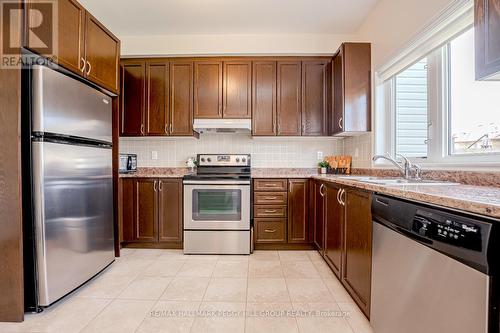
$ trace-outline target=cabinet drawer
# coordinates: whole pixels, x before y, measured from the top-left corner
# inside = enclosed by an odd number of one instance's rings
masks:
[[[286,234],[285,230],[286,226],[286,219],[274,219],[269,218],[265,219],[254,219],[255,229],[255,243],[286,243]]]
[[[286,217],[287,207],[286,205],[255,205],[254,208],[254,215],[256,218],[260,218],[260,217],[264,218],[269,217],[275,218],[276,217]]]
[[[287,192],[255,192],[254,195],[254,204],[257,205],[286,205],[287,203]]]
[[[257,191],[287,191],[287,179],[258,179],[254,180],[254,190]]]

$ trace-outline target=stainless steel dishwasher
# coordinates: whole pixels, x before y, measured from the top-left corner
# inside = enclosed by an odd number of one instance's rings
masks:
[[[374,194],[372,204],[373,228],[373,250],[371,312],[371,323],[376,333],[484,333],[499,332],[497,266],[499,252],[497,247],[499,221],[452,211]]]

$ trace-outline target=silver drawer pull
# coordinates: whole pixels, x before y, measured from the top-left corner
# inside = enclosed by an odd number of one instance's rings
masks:
[[[265,229],[265,232],[268,233],[275,233],[276,231],[276,229]]]
[[[265,197],[266,200],[275,200],[278,198],[276,197]]]
[[[278,211],[275,209],[271,210],[265,210],[265,213],[275,213]]]
[[[270,187],[275,187],[280,186],[278,184],[274,184],[270,183],[272,184],[266,184],[263,186]]]

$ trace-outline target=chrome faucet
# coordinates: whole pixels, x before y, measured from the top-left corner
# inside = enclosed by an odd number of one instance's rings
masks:
[[[403,163],[399,162],[388,153],[385,154],[387,155],[374,155],[372,159],[373,161],[377,161],[379,159],[385,159],[389,161],[395,165],[402,173],[403,174],[405,179],[409,179],[413,178],[411,176],[412,170],[420,170],[419,166],[414,166],[409,160],[408,158],[403,155],[399,154],[396,154],[396,157],[400,157],[403,161]]]

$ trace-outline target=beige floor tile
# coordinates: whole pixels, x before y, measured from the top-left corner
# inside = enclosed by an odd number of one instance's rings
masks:
[[[285,278],[314,278],[319,279],[320,275],[311,261],[285,261],[281,263],[282,265],[283,271]]]
[[[139,326],[155,303],[153,301],[133,300],[115,300],[110,304],[93,320],[84,328],[83,333],[110,333],[115,332],[119,333],[134,332]]]
[[[267,303],[286,302],[290,302],[290,299],[285,281],[283,278],[257,278],[253,279],[248,279],[248,289],[247,302],[258,303]]]
[[[249,259],[250,261],[259,260],[271,261],[280,260],[280,258],[277,251],[268,251],[258,250],[256,251],[255,251],[251,254]]]
[[[100,276],[89,282],[85,285],[80,288],[75,294],[76,297],[82,297],[105,298],[116,298],[136,277],[136,275],[103,275],[105,276]]]
[[[212,302],[203,302],[200,307],[200,316],[196,318],[191,330],[192,333],[236,333],[245,331],[245,311],[246,303]]]
[[[248,273],[248,261],[225,261],[219,260],[216,265],[213,275],[215,277],[223,277],[242,278],[246,278]]]
[[[137,278],[129,284],[127,288],[116,298],[121,299],[126,299],[149,300],[158,300],[165,290],[172,279],[171,277],[158,277],[142,276]]]
[[[264,332],[281,333],[299,333],[296,320],[290,311],[292,311],[293,307],[291,303],[247,303],[247,315],[245,329],[245,333],[260,333]]]
[[[306,251],[306,252],[309,257],[311,261],[316,262],[324,262],[324,260],[323,258],[318,251]]]
[[[221,261],[244,261],[248,262],[250,257],[250,255],[220,255],[218,260]]]
[[[161,300],[184,301],[201,301],[207,289],[210,278],[196,277],[175,277],[170,283],[167,288],[163,294],[160,298]]]
[[[292,302],[322,303],[334,302],[334,300],[330,293],[328,289],[321,279],[286,279],[287,286]]]
[[[202,255],[192,254],[184,255],[184,256],[187,260],[204,261],[215,261],[219,260],[221,256],[219,255]]]
[[[180,271],[181,267],[185,264],[186,260],[168,260],[160,259],[156,260],[143,271],[142,276],[154,276],[171,277],[176,275]]]
[[[305,251],[279,251],[279,255],[280,259],[282,262],[289,261],[310,261],[309,257]]]
[[[356,304],[350,303],[340,303],[338,304],[342,311],[345,311],[347,314],[347,320],[352,329],[356,333],[374,333],[374,331],[370,324],[369,320],[365,316],[361,311]]]
[[[120,257],[118,258],[122,258],[131,254],[132,254],[137,251],[137,249],[131,248],[122,248],[120,251]]]
[[[158,259],[163,260],[187,260],[187,259],[182,250],[164,250],[158,258]]]
[[[245,302],[246,298],[247,286],[247,278],[212,278],[208,286],[207,290],[203,299],[205,301],[213,301],[236,302]]]
[[[138,249],[131,255],[135,258],[140,259],[153,259],[151,260],[157,259],[164,253],[169,250],[161,249]]]
[[[326,278],[336,278],[335,275],[331,269],[328,265],[324,260],[320,261],[312,261],[313,264],[321,277],[325,279]]]
[[[248,274],[249,278],[283,278],[283,271],[281,266],[281,262],[276,260],[272,261],[262,260],[251,260],[249,263],[249,272]]]
[[[190,302],[168,301],[158,301],[136,331],[138,333],[186,333],[190,331],[196,317],[196,313],[199,307],[201,302]]]
[[[181,268],[177,274],[178,276],[189,277],[210,277],[214,270],[216,264],[216,260],[203,261],[197,260],[187,260]]]
[[[300,332],[305,333],[331,332],[340,333],[353,333],[345,317],[345,315],[336,303],[293,303],[294,309],[300,311],[296,319]]]
[[[103,275],[138,275],[142,273],[145,269],[155,261],[152,259],[142,259],[132,258],[132,254],[124,260],[118,260],[111,264],[107,269],[102,272]]]
[[[79,332],[112,301],[110,299],[78,298],[74,297],[72,298],[64,299],[38,314],[26,314],[24,322],[20,323],[0,323],[0,332],[8,333],[12,332],[37,332],[56,333],[65,332],[66,333]]]
[[[322,279],[330,291],[332,295],[336,302],[341,303],[354,303],[354,301],[348,293],[340,281],[334,276],[335,277]]]

